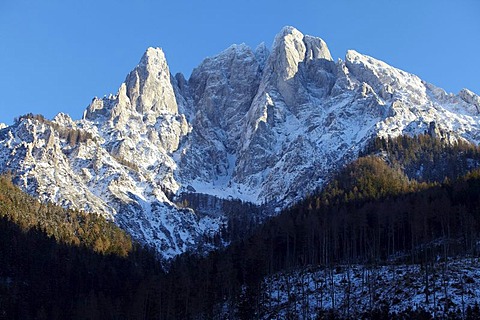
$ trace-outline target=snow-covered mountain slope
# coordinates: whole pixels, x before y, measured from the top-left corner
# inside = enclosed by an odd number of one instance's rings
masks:
[[[314,319],[322,314],[335,313],[339,319],[361,319],[363,315],[374,310],[398,314],[408,311],[422,310],[436,318],[449,318],[448,313],[465,314],[466,308],[478,305],[480,298],[478,264],[478,257],[436,262],[430,265],[389,265],[381,266],[347,265],[330,268],[311,266],[267,277],[262,283],[261,288],[258,315],[258,319]]]
[[[81,120],[73,121],[68,115],[60,114],[51,121],[33,116],[20,117],[12,126],[0,128],[0,171],[12,171],[18,184],[42,200],[104,214],[114,220],[142,242],[154,246],[166,260],[187,250],[206,244],[205,239],[219,233],[226,223],[225,214],[200,215],[189,209],[180,208],[169,200],[166,195],[184,193],[203,193],[225,198],[232,197],[257,204],[268,203],[277,208],[286,207],[322,185],[336,169],[357,156],[359,152],[371,137],[422,133],[428,130],[449,141],[464,139],[476,143],[480,142],[480,97],[465,88],[457,95],[449,94],[411,74],[354,51],[348,51],[344,60],[334,62],[325,42],[319,38],[304,35],[293,27],[285,27],[276,37],[271,50],[262,44],[254,50],[245,45],[234,45],[214,57],[206,58],[187,81],[181,74],[171,75],[162,49],[149,48],[114,96],[93,99]]]

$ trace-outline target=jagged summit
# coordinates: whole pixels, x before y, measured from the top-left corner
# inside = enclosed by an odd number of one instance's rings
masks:
[[[305,35],[295,28],[290,26],[285,26],[276,36],[274,42],[272,52],[277,48],[289,51],[298,51],[301,61],[308,60],[312,60],[323,59],[333,61],[327,45],[323,39],[309,35]]]
[[[480,143],[480,97],[469,90],[463,90],[457,95],[449,94],[414,75],[352,50],[348,51],[344,60],[334,62],[326,44],[322,39],[306,35],[292,27],[284,27],[276,37],[270,51],[263,43],[253,50],[244,44],[234,45],[215,56],[206,58],[193,72],[188,80],[180,74],[171,76],[165,55],[160,48],[148,48],[137,66],[129,73],[116,94],[101,98],[94,98],[80,121],[73,121],[68,115],[60,114],[50,121],[32,115],[9,127],[0,126],[0,172],[10,171],[25,190],[43,200],[107,215],[140,241],[154,247],[166,260],[188,250],[207,249],[219,243],[211,243],[227,226],[228,215],[213,198],[232,198],[256,204],[267,204],[268,209],[263,215],[271,214],[299,200],[307,194],[321,187],[337,169],[357,157],[359,152],[370,140],[378,136],[414,135],[435,128],[447,142],[465,140]],[[183,193],[200,193],[212,196],[204,205],[209,209],[201,212],[175,204],[175,197]],[[254,216],[251,221],[261,221],[263,216]],[[246,217],[259,212],[244,212]]]
[[[282,29],[280,33],[277,34],[273,45],[271,59],[275,64],[274,68],[279,71],[284,81],[287,80],[295,76],[299,67],[299,63],[311,60],[317,60],[322,59],[330,61],[333,60],[326,44],[322,39],[309,36],[305,36],[299,31],[293,27],[287,26]]]
[[[152,112],[156,116],[162,113],[177,113],[178,109],[170,79],[170,73],[166,59],[162,49],[158,48],[148,48],[137,67],[128,75],[125,81],[127,91],[127,95],[131,103],[139,113],[143,114]]]
[[[475,106],[477,110],[477,111],[480,115],[480,96],[465,88],[459,92],[459,97],[464,101],[469,104],[471,104]]]
[[[277,39],[286,35],[292,34],[296,34],[300,36],[303,36],[303,34],[297,29],[293,26],[287,25],[283,27],[282,28],[277,34],[276,33],[275,39]]]
[[[177,100],[173,88],[169,68],[163,50],[159,48],[153,48],[151,47],[146,50],[139,63],[127,76],[124,83],[122,83],[116,95],[112,95],[107,98],[94,98],[92,102],[84,113],[84,119],[94,121],[98,120],[104,123],[108,120],[109,125],[119,128],[127,126],[128,122],[132,121],[136,123],[142,122],[148,125],[154,125],[159,116],[167,114],[174,115],[178,115],[178,109]]]
[[[166,61],[165,55],[162,48],[156,47],[149,47],[145,52],[142,57],[138,65],[139,66],[145,67],[149,66],[155,68],[156,66],[162,68],[164,68]]]

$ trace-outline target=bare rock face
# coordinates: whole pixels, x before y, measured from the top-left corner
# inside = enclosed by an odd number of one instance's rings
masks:
[[[285,81],[295,77],[299,70],[302,62],[306,63],[317,60],[324,60],[333,61],[333,60],[326,44],[322,39],[309,36],[305,36],[299,31],[292,27],[286,27],[276,36],[273,48],[271,61],[272,67],[279,77],[280,78]]]
[[[163,51],[159,48],[148,48],[137,67],[128,75],[125,82],[127,91],[126,93],[129,98],[131,103],[139,113],[144,114],[152,113],[158,115],[164,113],[176,114],[178,109],[170,79],[170,72]]]
[[[182,74],[171,75],[162,49],[149,48],[115,94],[104,98],[94,98],[85,111],[83,119],[75,121],[65,114],[59,114],[51,121],[39,116],[26,115],[10,126],[0,125],[0,172],[11,171],[17,184],[43,201],[50,201],[66,206],[102,214],[116,222],[138,240],[153,247],[166,260],[186,251],[212,248],[220,243],[211,241],[226,227],[226,213],[212,203],[209,214],[202,214],[171,202],[172,194],[201,193],[220,198],[234,198],[257,204],[267,203],[272,211],[288,206],[324,184],[336,169],[355,158],[369,140],[377,136],[393,136],[428,132],[450,142],[463,140],[480,143],[480,97],[466,89],[454,95],[423,81],[416,76],[354,51],[348,51],[344,60],[334,62],[326,44],[322,39],[306,35],[292,27],[284,27],[276,37],[271,50],[261,43],[254,51],[245,45],[233,45],[216,56],[205,59],[193,72],[188,80]]]
[[[257,60],[255,53],[244,44],[232,46],[217,56],[205,59],[199,67],[194,70],[188,83],[189,88],[193,99],[192,103],[194,112],[192,123],[193,130],[191,136],[181,154],[180,171],[180,176],[187,179],[208,182],[214,181],[218,177],[228,177],[232,168],[231,158],[236,152],[239,141],[243,133],[241,128],[245,114],[249,109],[258,87],[262,62]]]
[[[309,36],[305,36],[293,27],[286,27],[276,36],[271,55],[268,62],[265,73],[264,80],[269,85],[275,87],[287,105],[290,106],[293,112],[301,111],[296,109],[307,102],[309,94],[307,84],[318,84],[321,88],[324,80],[327,88],[330,83],[324,78],[328,78],[328,74],[323,75],[323,71],[328,73],[334,70],[334,64],[326,43],[322,39]]]
[[[296,164],[300,168],[306,159],[301,154],[308,155],[315,144],[308,140],[305,129],[308,124],[325,112],[318,102],[329,94],[335,82],[335,64],[332,59],[327,46],[322,39],[304,35],[292,27],[285,27],[277,36],[263,72],[257,93],[245,118],[244,129],[245,134],[242,138],[240,151],[233,179],[236,183],[246,185],[253,190],[257,190],[256,197],[263,202],[282,202],[295,193],[290,188],[291,181],[297,179],[296,173],[292,169]],[[312,177],[313,182],[318,184],[317,177]]]
[[[478,113],[480,113],[480,96],[477,95],[471,91],[467,89],[462,89],[459,94],[459,97],[464,101],[467,103],[475,106]]]

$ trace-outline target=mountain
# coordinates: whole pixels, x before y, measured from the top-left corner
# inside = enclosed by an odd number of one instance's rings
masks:
[[[172,261],[166,273],[152,252],[132,244],[122,231],[99,216],[76,212],[53,205],[43,205],[13,186],[8,177],[0,176],[0,277],[0,314],[7,319],[104,319],[124,317],[135,319],[253,319],[289,318],[308,319],[322,317],[332,319],[406,319],[457,318],[478,319],[480,309],[477,303],[480,291],[476,289],[480,276],[477,270],[480,221],[480,169],[480,148],[467,143],[449,145],[427,134],[414,137],[403,136],[386,139],[376,138],[366,150],[367,156],[363,156],[341,169],[324,188],[271,219],[242,239],[225,248],[203,255],[185,254]],[[218,206],[211,199],[199,196],[190,198],[199,211]],[[432,183],[420,182],[407,176],[412,173],[422,179],[438,176],[439,170],[454,178]],[[434,169],[429,165],[432,160],[437,164]]]
[[[186,194],[206,194],[212,199],[237,199],[251,204],[244,213],[245,217],[254,216],[259,221],[298,201],[325,184],[338,169],[352,160],[376,137],[394,137],[402,134],[413,135],[426,132],[449,143],[460,141],[480,143],[480,97],[466,89],[454,96],[414,75],[352,50],[348,51],[344,60],[334,61],[325,42],[320,38],[304,35],[293,27],[284,27],[276,37],[270,51],[263,43],[254,50],[243,44],[232,46],[214,57],[206,58],[192,73],[188,80],[181,74],[171,75],[163,50],[149,47],[137,66],[129,73],[116,94],[92,100],[81,120],[74,121],[67,114],[60,114],[51,120],[32,115],[20,116],[11,127],[0,126],[0,172],[11,172],[17,185],[41,200],[88,212],[99,212],[119,225],[139,241],[155,248],[165,260],[189,250],[206,250],[228,243],[228,213],[218,205],[202,212],[177,203],[176,198]]]
[[[130,237],[116,225],[107,222],[100,215],[72,211],[52,204],[40,204],[37,199],[24,193],[12,184],[8,177],[1,175],[0,180],[0,279],[0,319],[112,319],[116,318],[139,319],[151,319],[145,316],[145,298],[148,294],[153,277],[157,278],[163,274],[160,264],[153,253],[133,245]]]
[[[10,224],[15,224],[24,232],[34,229],[44,234],[44,236],[54,239],[58,243],[73,246],[80,246],[101,254],[112,254],[123,257],[127,256],[131,253],[133,246],[131,239],[125,232],[116,225],[107,221],[102,217],[98,215],[66,209],[53,204],[42,204],[35,198],[22,192],[19,188],[13,185],[8,176],[0,176],[0,219],[8,220]]]

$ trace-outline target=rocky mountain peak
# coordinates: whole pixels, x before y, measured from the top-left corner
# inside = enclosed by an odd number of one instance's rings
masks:
[[[144,54],[136,68],[128,75],[125,81],[126,87],[126,93],[132,106],[134,106],[135,110],[141,114],[145,114],[152,113],[156,115],[164,113],[176,114],[178,109],[171,81],[170,71],[163,51],[159,48],[148,48]]]
[[[238,135],[238,129],[232,126],[236,121],[246,113],[256,92],[260,76],[260,65],[254,52],[245,44],[233,45],[216,56],[205,59],[199,67],[195,68],[189,80],[189,85],[193,95],[194,103],[197,109],[202,109],[202,116],[211,124],[229,131],[233,131]]]
[[[263,43],[253,50],[244,44],[234,45],[215,56],[207,58],[193,71],[188,80],[179,74],[172,78],[163,50],[156,48],[149,48],[115,94],[102,98],[94,98],[80,121],[73,121],[68,115],[58,114],[52,122],[37,116],[20,117],[24,120],[0,131],[0,171],[12,171],[25,190],[45,200],[93,212],[103,212],[132,234],[134,238],[157,249],[166,259],[204,245],[206,238],[214,238],[226,223],[228,214],[218,207],[208,208],[210,215],[203,215],[176,205],[168,197],[186,192],[207,194],[211,197],[235,198],[257,204],[266,203],[273,208],[282,208],[299,200],[307,194],[321,187],[338,168],[357,157],[360,150],[375,136],[415,135],[428,130],[451,141],[460,139],[480,143],[479,97],[466,89],[454,96],[423,81],[414,75],[352,50],[347,52],[345,61],[334,62],[323,39],[305,35],[293,27],[285,27],[276,37],[271,51]]]
[[[53,121],[65,127],[71,127],[75,126],[75,124],[71,117],[69,115],[62,112],[60,113],[59,113],[54,117]]]
[[[411,101],[416,104],[424,104],[428,102],[427,90],[429,90],[424,82],[417,76],[399,69],[391,66],[384,62],[366,55],[361,54],[354,50],[348,50],[345,59],[345,64],[349,72],[360,84],[365,83],[369,85],[372,89],[372,93],[379,95],[384,100],[399,100],[406,99]]]
[[[292,78],[297,74],[300,62],[307,62],[311,60],[325,59],[323,60],[333,61],[332,57],[326,44],[322,39],[310,36],[305,36],[299,31],[293,27],[287,26],[280,31],[275,38],[272,51],[271,59],[275,64],[275,68],[280,74],[285,81]]]
[[[323,39],[317,37],[313,37],[305,34],[304,41],[306,48],[306,53],[305,60],[317,60],[322,59],[330,61],[333,61],[333,59],[327,46],[327,45]]]
[[[459,94],[460,98],[467,103],[470,104],[474,105],[476,108],[478,113],[480,114],[480,96],[465,88],[459,92]]]
[[[142,57],[138,65],[143,67],[148,68],[151,70],[159,69],[163,69],[166,65],[166,60],[165,55],[162,49],[157,47],[156,48],[152,47],[149,47],[145,52]]]
[[[172,83],[176,79],[171,76],[165,56],[162,49],[149,47],[140,60],[139,64],[127,75],[125,82],[121,84],[117,94],[102,98],[94,98],[84,114],[84,119],[96,121],[101,125],[107,125],[122,129],[131,121],[138,123],[142,122],[148,125],[154,125],[159,117],[166,115],[178,115],[178,106]]]

